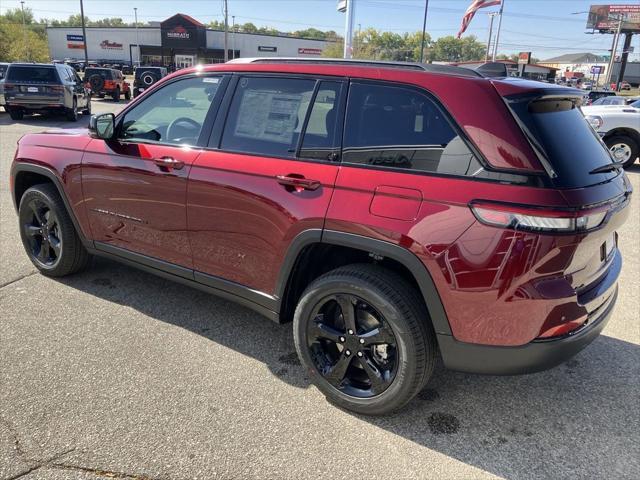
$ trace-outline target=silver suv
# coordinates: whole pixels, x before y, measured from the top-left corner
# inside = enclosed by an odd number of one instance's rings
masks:
[[[14,63],[9,65],[5,76],[3,88],[4,92],[5,108],[13,120],[21,120],[25,113],[63,113],[69,121],[77,121],[79,111],[85,114],[91,114],[91,96],[80,78],[72,67],[62,64],[46,64]]]

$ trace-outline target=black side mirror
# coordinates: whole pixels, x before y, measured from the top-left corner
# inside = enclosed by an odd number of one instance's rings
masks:
[[[115,115],[112,113],[103,113],[105,114],[92,115],[89,122],[89,135],[93,138],[108,140],[114,138],[115,128]]]

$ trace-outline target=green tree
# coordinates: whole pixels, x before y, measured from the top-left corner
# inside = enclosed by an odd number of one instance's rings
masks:
[[[479,42],[475,36],[471,36],[460,39],[453,36],[446,36],[440,38],[433,43],[430,52],[430,61],[460,62],[465,61],[483,60],[485,55],[486,49],[483,43]]]
[[[21,9],[10,9],[0,16],[0,61],[23,61],[27,60],[41,62],[45,62],[49,60],[49,55],[47,42],[45,25],[36,23],[31,10],[28,8],[24,10],[24,21],[26,33],[23,30],[23,18]]]

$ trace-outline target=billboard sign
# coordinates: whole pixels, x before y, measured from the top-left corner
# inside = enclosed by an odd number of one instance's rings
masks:
[[[640,32],[640,4],[608,4],[606,5],[591,5],[587,23],[587,28],[604,32],[617,30],[620,17],[622,17],[622,27],[620,31],[634,33]]]
[[[84,37],[83,35],[69,34],[66,36],[67,41],[72,42],[84,42]]]
[[[525,65],[530,64],[531,56],[531,52],[520,52],[518,55],[518,64],[521,65]]]
[[[258,51],[263,52],[270,52],[274,53],[277,52],[277,47],[275,46],[258,46]]]
[[[342,12],[340,13],[345,13],[347,8],[347,0],[338,0],[337,5],[337,11]]]
[[[605,67],[603,66],[591,66],[590,73],[593,75],[600,75],[604,73],[605,69]]]

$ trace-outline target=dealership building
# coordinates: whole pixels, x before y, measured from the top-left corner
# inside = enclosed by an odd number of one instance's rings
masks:
[[[177,14],[153,26],[137,27],[87,27],[85,39],[81,28],[71,27],[47,27],[50,57],[55,60],[71,59],[84,60],[84,47],[86,42],[89,60],[113,63],[125,63],[151,65],[175,65],[178,69],[198,64],[224,62],[224,31],[210,30],[202,23],[187,15]],[[318,40],[299,38],[283,35],[273,35],[238,33],[230,31],[228,35],[228,58],[269,56],[292,57],[319,57],[330,42]]]

